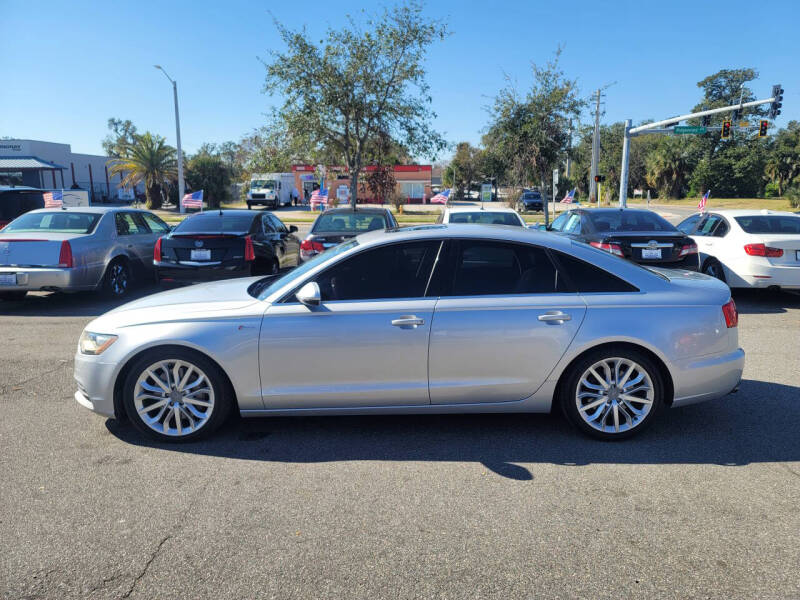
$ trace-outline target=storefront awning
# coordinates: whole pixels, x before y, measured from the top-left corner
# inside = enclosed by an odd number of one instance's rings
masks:
[[[0,157],[0,170],[33,170],[52,169],[58,170],[66,168],[59,165],[42,160],[34,156],[26,156],[22,157]]]

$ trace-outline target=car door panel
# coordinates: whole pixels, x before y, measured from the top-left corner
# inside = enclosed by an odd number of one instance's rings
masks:
[[[268,308],[262,323],[260,348],[262,376],[262,391],[265,408],[323,408],[429,404],[427,368],[429,338],[435,298],[405,300],[341,301],[322,303],[319,307],[311,308],[299,303],[278,304]],[[423,321],[420,325],[403,327],[391,323],[401,318],[412,316]]]
[[[552,295],[532,295],[442,298],[437,302],[431,334],[429,368],[431,404],[483,403],[519,401],[535,393],[566,351],[580,327],[586,312],[585,302],[576,294],[556,294]],[[564,316],[564,320],[542,320],[552,316]]]

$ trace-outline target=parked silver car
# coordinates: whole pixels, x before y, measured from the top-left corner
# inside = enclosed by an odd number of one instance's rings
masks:
[[[246,416],[411,413],[546,412],[557,404],[583,432],[606,438],[626,437],[644,428],[664,406],[677,406],[724,396],[738,386],[745,358],[738,344],[736,309],[726,285],[708,276],[686,271],[648,269],[567,238],[517,227],[431,226],[370,232],[340,244],[281,277],[241,279],[200,285],[149,296],[118,308],[91,322],[82,334],[75,359],[76,401],[94,411],[110,417],[129,417],[138,429],[158,439],[194,438],[212,432],[234,408]],[[319,358],[311,363],[300,359],[310,353]]]
[[[0,231],[0,299],[20,299],[29,291],[77,291],[101,289],[115,297],[125,296],[134,278],[153,279],[153,251],[157,239],[169,232],[169,226],[153,213],[124,207],[71,207],[73,208],[35,210],[21,215]]]

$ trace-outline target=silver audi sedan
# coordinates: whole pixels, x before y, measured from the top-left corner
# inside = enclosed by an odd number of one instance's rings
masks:
[[[234,409],[244,416],[506,412],[548,412],[557,407],[583,432],[601,438],[624,438],[643,430],[663,408],[718,398],[736,389],[742,374],[744,354],[738,343],[736,308],[726,285],[706,275],[686,271],[649,269],[563,237],[516,227],[461,225],[435,225],[367,233],[336,246],[283,276],[222,281],[157,294],[124,305],[92,321],[81,335],[75,361],[76,401],[107,417],[129,418],[140,431],[160,440],[190,440],[213,432]]]

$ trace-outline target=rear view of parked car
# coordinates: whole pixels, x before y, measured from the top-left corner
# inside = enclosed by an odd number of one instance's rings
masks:
[[[185,219],[168,235],[158,240],[152,258],[156,269],[158,282],[167,283],[189,283],[262,274],[277,274],[280,269],[297,266],[299,259],[299,240],[294,234],[297,230],[296,225],[288,227],[269,211],[255,213],[244,210],[230,210],[198,213]]]
[[[152,252],[157,239],[169,230],[168,226],[155,215],[146,211],[123,208],[77,207],[78,208],[44,209],[28,212],[13,221],[0,232],[0,299],[21,299],[30,291],[52,291],[71,292],[101,289],[114,297],[123,297],[136,279],[152,279]]]
[[[398,225],[391,211],[385,208],[359,208],[355,211],[351,208],[338,208],[328,210],[319,215],[312,226],[309,234],[302,243],[300,249],[300,257],[302,261],[306,261],[343,241],[368,231],[380,230],[394,228]]]
[[[437,220],[437,223],[444,224],[450,224],[504,225],[525,227],[526,225],[521,216],[514,210],[510,208],[498,207],[494,207],[485,210],[474,206],[457,206],[445,208]]]
[[[616,255],[641,264],[669,268],[676,268],[699,271],[699,263],[697,246],[693,240],[656,213],[648,210],[612,208],[570,210],[555,219],[548,229]]]
[[[800,215],[788,212],[738,209],[693,214],[678,225],[678,229],[692,237],[699,247],[702,271],[725,282],[731,287],[739,287],[800,289]]]

